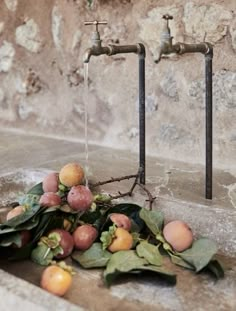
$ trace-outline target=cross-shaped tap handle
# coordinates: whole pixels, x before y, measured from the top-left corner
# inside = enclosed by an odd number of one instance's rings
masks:
[[[84,25],[95,25],[96,32],[98,32],[98,25],[106,25],[107,23],[107,21],[100,21],[94,20],[96,21],[86,21],[85,20]]]
[[[174,17],[168,14],[166,14],[162,16],[162,18],[168,21],[168,20],[172,20],[173,18]]]

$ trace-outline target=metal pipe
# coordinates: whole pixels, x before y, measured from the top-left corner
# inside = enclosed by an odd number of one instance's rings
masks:
[[[145,184],[145,178],[146,174],[145,165],[145,48],[142,44],[142,47],[143,53],[139,54],[139,156],[140,176],[140,182],[141,184]]]
[[[205,195],[206,199],[212,199],[212,173],[213,167],[212,160],[213,156],[212,147],[212,131],[213,133],[212,124],[212,63],[213,53],[211,50],[211,53],[206,54],[205,57],[205,84],[206,90],[205,94],[206,110],[206,117],[205,115],[206,121],[206,165],[205,180],[206,178],[205,185]]]

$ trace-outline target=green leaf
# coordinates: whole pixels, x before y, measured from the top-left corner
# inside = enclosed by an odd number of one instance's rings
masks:
[[[136,270],[142,266],[149,263],[144,258],[140,258],[134,250],[128,250],[126,251],[119,251],[113,254],[110,259],[104,272],[104,279],[105,283],[109,286],[115,279],[119,274],[123,273],[127,273],[133,270]]]
[[[26,194],[26,195],[22,197],[19,199],[19,203],[20,205],[24,205],[30,207],[34,207],[34,206],[39,204],[40,196],[41,195],[31,194]]]
[[[8,247],[13,245],[14,244],[19,247],[21,247],[22,243],[21,236],[19,232],[13,232],[15,233],[11,233],[7,235],[0,239],[0,246],[4,247]]]
[[[147,265],[149,266],[145,266],[139,267],[139,270],[144,271],[156,272],[158,274],[167,281],[172,284],[176,284],[176,275],[170,271],[165,268],[164,268],[161,266]]]
[[[143,241],[137,246],[136,251],[139,257],[141,257],[145,258],[148,262],[149,263],[153,265],[160,266],[162,265],[162,257],[159,251],[157,246],[151,244],[146,241]]]
[[[111,256],[111,253],[107,251],[102,249],[102,244],[100,243],[93,243],[93,244],[89,249],[82,253],[73,253],[72,256],[73,260],[74,260],[80,264],[83,268],[96,268],[105,267]]]
[[[52,260],[54,255],[50,248],[45,244],[41,243],[43,244],[39,244],[35,249],[34,248],[31,254],[31,260],[40,265],[45,266],[49,265]]]
[[[102,232],[100,239],[101,243],[102,241],[102,247],[104,251],[112,242],[115,236],[116,226],[114,225],[112,226],[110,226],[108,231],[106,231]]]
[[[29,258],[32,250],[36,243],[44,233],[45,232],[50,231],[51,227],[51,224],[54,223],[54,215],[53,213],[50,213],[46,214],[41,214],[40,216],[40,220],[38,225],[34,230],[33,240],[29,243],[23,247],[17,250],[14,254],[9,257],[9,260],[20,260],[24,259]]]
[[[163,213],[160,211],[151,211],[144,208],[142,208],[139,214],[141,218],[142,219],[143,219],[148,228],[149,228],[154,235],[156,235],[160,234],[161,231],[163,226],[164,218]]]
[[[170,256],[170,258],[173,264],[174,263],[176,265],[183,267],[187,269],[194,270],[194,267],[190,264],[177,255],[174,255],[169,252],[168,253]]]
[[[31,194],[41,196],[44,192],[42,186],[42,182],[41,182],[37,184],[30,189],[27,193],[27,194]]]
[[[211,260],[205,268],[204,270],[208,270],[218,279],[220,279],[224,277],[224,270],[219,261],[215,259],[216,260]]]
[[[217,251],[217,247],[215,242],[207,238],[200,238],[193,243],[191,248],[186,250],[186,251],[179,253],[178,254],[179,256],[191,265],[195,267],[196,272],[198,272],[204,268],[210,261]]]

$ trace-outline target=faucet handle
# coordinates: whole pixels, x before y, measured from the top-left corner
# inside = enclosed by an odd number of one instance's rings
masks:
[[[86,21],[85,20],[84,25],[95,25],[95,31],[98,32],[98,25],[106,25],[107,23],[107,21],[100,21],[94,20],[96,21]]]
[[[173,18],[174,17],[168,14],[166,14],[162,16],[162,18],[168,21],[168,20],[172,20]]]

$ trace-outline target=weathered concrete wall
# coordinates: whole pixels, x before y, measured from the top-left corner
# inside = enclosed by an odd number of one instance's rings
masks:
[[[0,126],[28,131],[44,135],[66,136],[75,139],[84,140],[84,118],[83,51],[90,46],[91,27],[82,25],[85,20],[107,20],[109,25],[100,27],[103,44],[113,43],[128,44],[143,42],[147,48],[146,75],[147,140],[147,152],[159,156],[194,162],[204,162],[205,143],[204,132],[204,61],[202,55],[188,55],[163,59],[157,66],[154,62],[163,21],[161,17],[166,11],[175,17],[170,23],[174,40],[190,43],[206,40],[214,44],[214,161],[216,166],[235,170],[236,136],[236,9],[235,0],[210,0],[206,1],[196,0],[188,1],[178,0],[174,2],[169,0],[113,0],[94,0],[93,8],[88,8],[86,0],[0,0]],[[120,55],[111,57],[104,56],[91,59],[89,66],[90,95],[89,100],[89,140],[102,144],[137,151],[138,141],[138,76],[137,55]]]

